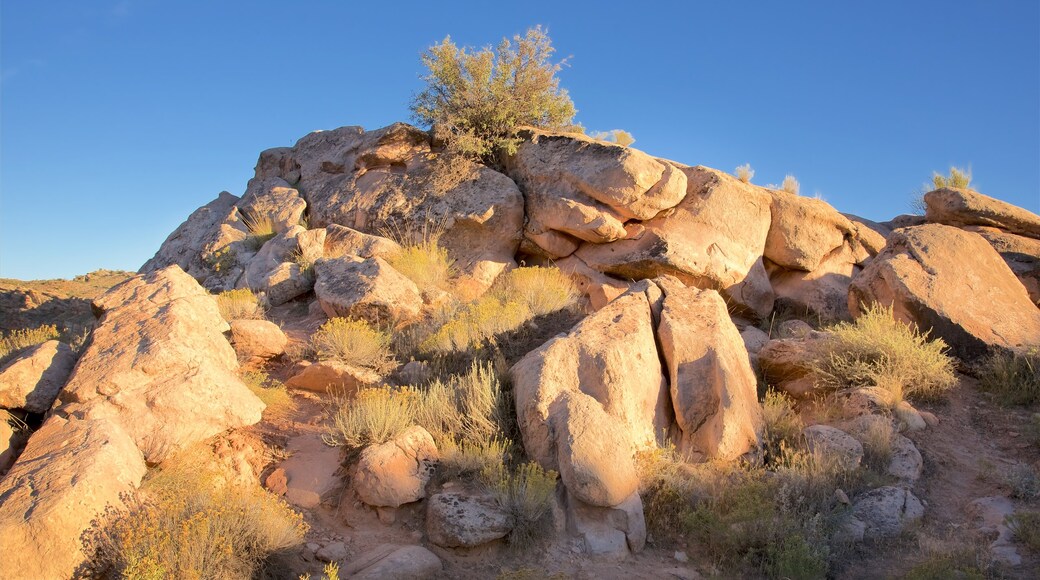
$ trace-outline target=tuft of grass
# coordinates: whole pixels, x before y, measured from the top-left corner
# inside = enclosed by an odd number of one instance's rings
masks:
[[[1009,516],[1006,520],[1007,525],[1013,532],[1015,541],[1021,543],[1034,553],[1040,553],[1040,513],[1036,512],[1020,512]]]
[[[343,446],[352,449],[359,449],[368,445],[384,443],[414,424],[418,398],[412,389],[394,389],[381,387],[362,389],[351,399],[338,398],[335,402],[337,407],[330,420],[330,424],[323,436],[325,443],[331,446]]]
[[[388,261],[393,268],[416,284],[420,291],[424,292],[435,289],[443,290],[448,287],[448,282],[454,274],[454,261],[448,256],[448,252],[435,241],[428,240],[403,247],[400,251],[389,257]]]
[[[508,544],[516,550],[522,551],[534,546],[540,539],[546,536],[551,523],[551,516],[558,473],[551,470],[546,471],[536,463],[530,462],[522,465],[513,473],[509,473],[507,469],[501,464],[484,472],[482,476],[492,492],[501,508],[512,516],[515,525],[507,537]]]
[[[456,442],[454,438],[448,437],[437,440],[438,450],[440,454],[439,473],[444,480],[460,479],[466,481],[477,481],[489,473],[496,473],[498,468],[504,464],[509,446],[505,439],[493,438],[486,442],[471,442],[464,440]]]
[[[322,576],[316,580],[340,580],[339,571],[339,564],[336,562],[329,562],[324,566]],[[311,577],[309,573],[299,575],[298,580],[311,580]]]
[[[214,468],[200,468],[197,462],[175,462],[175,466],[150,479],[139,491],[126,497],[126,504],[120,508],[110,507],[84,538],[88,553],[96,553],[98,566],[113,572],[116,577],[139,580],[159,578],[212,578],[247,579],[254,578],[270,555],[300,544],[308,527],[303,518],[278,498],[257,487],[241,487],[224,483]]]
[[[966,170],[961,168],[951,166],[948,177],[937,172],[933,172],[932,183],[934,189],[949,188],[969,189],[971,184],[972,176],[970,168]]]
[[[216,297],[217,305],[221,315],[227,322],[244,319],[266,319],[265,310],[261,305],[257,296],[249,289],[244,288],[221,292]]]
[[[289,261],[298,265],[303,275],[311,279],[314,279],[314,264],[321,256],[320,251],[316,254],[313,250],[309,251],[305,251],[303,247],[298,246],[290,252],[288,256]]]
[[[311,337],[311,347],[319,360],[329,360],[341,362],[355,367],[371,369],[380,372],[389,371],[394,365],[394,360],[390,350],[390,335],[361,320],[353,320],[336,317],[325,322]]]
[[[51,340],[59,339],[60,335],[55,325],[43,325],[35,328],[13,330],[0,336],[0,361],[3,361],[11,355],[16,353],[22,350]]]
[[[880,474],[886,473],[893,454],[893,444],[896,433],[894,427],[887,421],[870,421],[861,437],[864,452],[863,461],[867,467]]]
[[[796,178],[792,175],[788,174],[785,177],[781,185],[781,189],[791,194],[798,195],[800,190],[800,185]]]
[[[676,540],[682,535],[684,519],[692,514],[694,498],[702,492],[703,483],[697,472],[677,451],[674,445],[669,444],[663,447],[637,452],[636,463],[640,484],[640,495],[644,505],[644,513],[648,530],[653,537],[659,540]]]
[[[427,352],[461,352],[479,348],[484,343],[503,333],[515,330],[533,318],[562,310],[575,304],[578,294],[574,285],[568,276],[556,268],[536,267],[520,267],[500,276],[485,295],[455,312],[453,317],[437,329],[420,344],[420,350]]]
[[[876,386],[889,390],[896,404],[905,397],[920,400],[936,400],[957,382],[952,359],[945,353],[947,346],[941,339],[929,340],[926,334],[895,319],[892,308],[874,304],[853,323],[844,322],[830,328],[831,337],[814,366],[823,383],[838,388]]]
[[[240,378],[246,385],[266,406],[264,414],[270,417],[287,417],[297,406],[283,383],[271,378],[265,371],[257,370],[255,371],[245,371],[240,374]]]
[[[781,443],[785,442],[792,444],[800,440],[804,424],[794,407],[794,401],[785,393],[779,392],[768,388],[762,403],[762,412],[764,423],[763,438],[767,461],[779,455]]]
[[[749,163],[736,167],[735,174],[740,181],[746,183],[750,183],[752,178],[754,177],[755,172]]]
[[[260,249],[265,243],[274,237],[276,233],[274,221],[270,215],[266,213],[259,212],[255,213],[243,213],[242,220],[249,232],[249,236],[245,240],[246,245],[251,249],[255,251]]]
[[[986,573],[991,557],[985,553],[988,544],[973,544],[967,542],[946,540],[920,535],[917,540],[924,559],[912,567],[903,578],[907,580],[947,580],[953,578],[964,580],[982,580],[988,577]]]
[[[462,374],[449,376],[447,380],[436,380],[423,389],[416,389],[418,400],[416,411],[416,422],[439,439],[458,438],[471,445],[482,446],[490,445],[502,433],[506,418],[509,414],[498,377],[491,362],[473,362],[468,371]]]
[[[1024,353],[997,353],[986,361],[981,374],[979,384],[982,390],[995,394],[1002,403],[1010,405],[1031,405],[1040,401],[1040,351],[1034,350]]]

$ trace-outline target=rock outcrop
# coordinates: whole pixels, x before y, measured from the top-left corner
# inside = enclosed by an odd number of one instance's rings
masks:
[[[76,354],[68,345],[55,340],[51,340],[27,349],[0,369],[0,408],[9,409],[19,408],[34,413],[45,413],[51,406],[66,382],[77,360]]]
[[[930,222],[960,227],[967,226],[986,226],[998,228],[1012,234],[1033,238],[1040,239],[1040,216],[1018,207],[967,189],[942,188],[925,194],[924,201],[926,208],[925,219]]]
[[[416,318],[424,304],[419,290],[413,282],[395,270],[383,258],[360,259],[347,256],[345,257],[319,260],[314,266],[316,276],[315,293],[322,308],[329,317],[346,317],[366,320],[376,325]]]

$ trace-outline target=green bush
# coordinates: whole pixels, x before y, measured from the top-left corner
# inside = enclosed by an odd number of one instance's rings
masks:
[[[815,363],[815,369],[825,384],[836,388],[874,386],[888,390],[893,396],[893,401],[898,402],[904,397],[923,400],[935,400],[957,383],[952,359],[944,353],[948,347],[941,339],[929,340],[926,335],[894,318],[893,309],[874,304],[853,323],[841,323],[830,328],[831,338],[822,350],[822,358]]]
[[[488,47],[478,50],[458,47],[448,37],[422,54],[422,62],[428,71],[423,77],[426,85],[414,98],[410,106],[416,121],[427,126],[437,125],[449,131],[449,148],[457,152],[489,160],[499,152],[514,153],[519,142],[515,134],[516,128],[523,125],[552,128],[559,128],[570,124],[576,110],[566,91],[560,88],[557,76],[562,64],[550,62],[554,50],[547,34],[539,26],[528,30],[523,37],[516,35],[513,40],[503,39],[496,51]]]
[[[336,317],[325,322],[311,337],[311,346],[318,359],[335,361],[361,368],[371,369],[377,372],[388,371],[393,365],[393,359],[390,349],[391,338],[389,334],[373,327],[364,321]]]
[[[992,356],[985,364],[980,375],[979,385],[982,390],[994,393],[1002,403],[1012,405],[1030,405],[1040,402],[1040,351],[1034,350],[1026,353],[999,353]]]

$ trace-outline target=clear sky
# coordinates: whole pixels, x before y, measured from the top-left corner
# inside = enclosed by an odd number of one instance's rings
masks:
[[[224,190],[241,195],[261,149],[290,145],[309,131],[354,124],[374,129],[408,117],[408,99],[420,87],[419,53],[449,33],[458,44],[482,46],[543,23],[560,54],[571,58],[560,76],[579,110],[577,119],[591,130],[626,129],[636,137],[635,147],[674,160],[732,171],[739,164],[752,163],[756,184],[779,183],[787,172],[797,176],[806,195],[818,194],[840,210],[881,221],[909,210],[908,199],[937,170],[971,165],[978,190],[1040,213],[1040,1],[704,2],[414,2],[150,0],[2,0],[0,22],[0,277],[35,278],[66,277],[100,268],[136,270],[189,213]]]

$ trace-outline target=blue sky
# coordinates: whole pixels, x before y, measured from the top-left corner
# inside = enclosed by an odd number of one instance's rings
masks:
[[[759,184],[779,183],[788,172],[800,179],[803,195],[819,194],[838,209],[881,221],[909,210],[908,199],[936,170],[971,165],[978,190],[1040,213],[1040,1],[835,2],[645,2],[614,6],[603,2],[391,2],[251,2],[147,0],[3,0],[0,19],[0,277],[35,278],[66,277],[100,268],[137,269],[188,214],[223,190],[241,195],[261,149],[290,145],[309,131],[356,124],[373,129],[408,117],[407,102],[420,85],[420,52],[449,33],[459,44],[483,46],[543,23],[561,55],[571,57],[560,78],[580,110],[576,119],[592,130],[627,129],[637,138],[636,147],[662,157],[729,170],[751,162]]]

